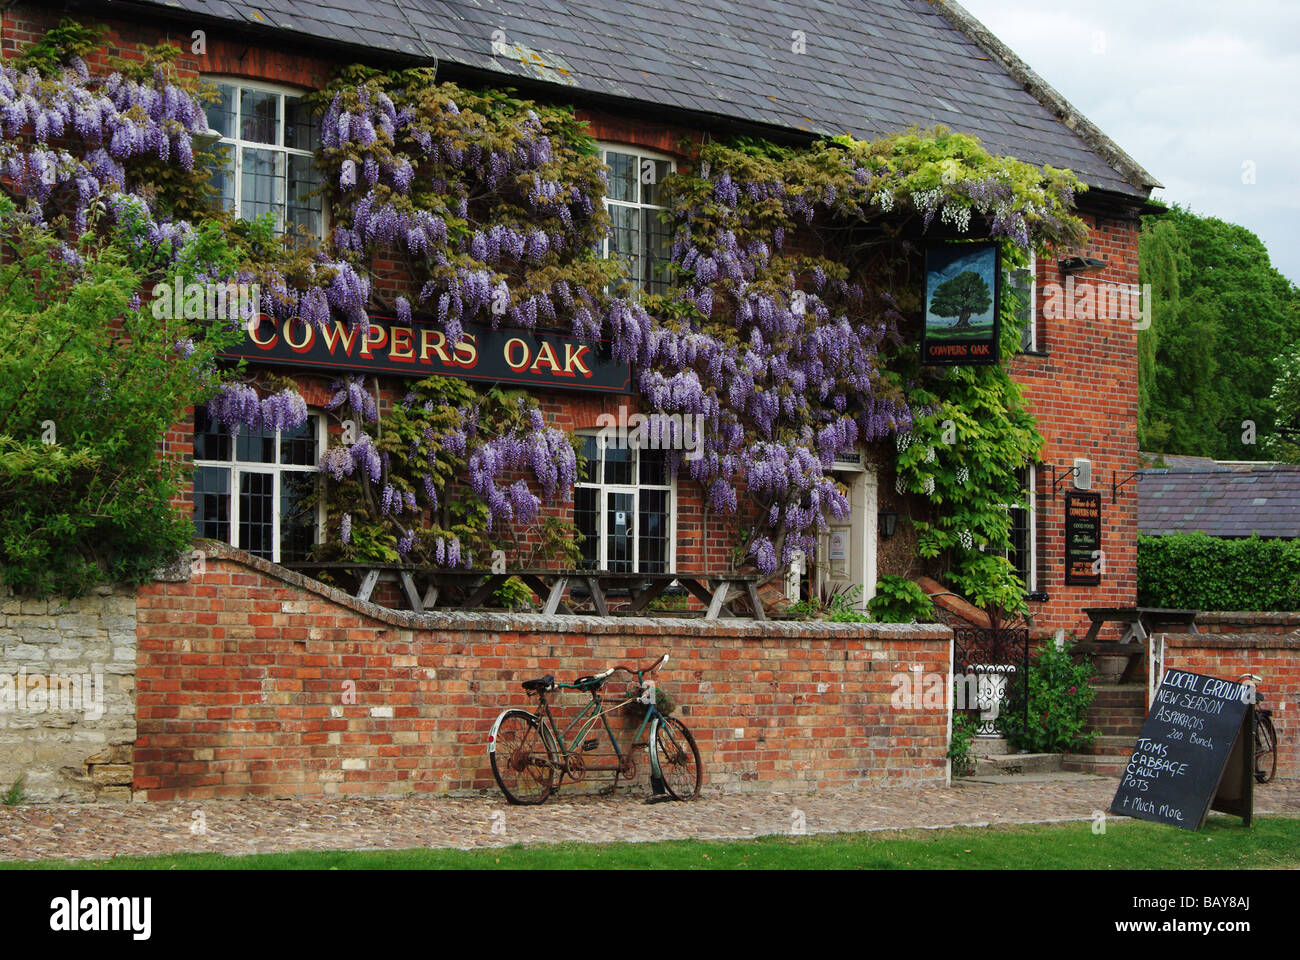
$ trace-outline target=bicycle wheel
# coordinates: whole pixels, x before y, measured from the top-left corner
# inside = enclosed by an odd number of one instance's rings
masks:
[[[669,794],[678,800],[690,800],[698,796],[702,784],[703,772],[699,751],[692,735],[683,723],[674,717],[656,719],[651,739],[651,745],[654,752],[653,766],[657,767]]]
[[[1278,740],[1270,716],[1260,715],[1256,717],[1255,774],[1257,782],[1262,784],[1271,781],[1276,774],[1277,756],[1276,745]]]
[[[497,720],[490,735],[489,750],[494,778],[510,804],[533,805],[543,803],[553,790],[557,765],[555,752],[550,737],[534,715],[522,710],[506,710]]]

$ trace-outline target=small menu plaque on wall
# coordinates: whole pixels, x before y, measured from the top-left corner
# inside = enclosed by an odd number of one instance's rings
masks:
[[[1101,581],[1103,562],[1101,547],[1101,497],[1099,493],[1066,491],[1065,499],[1065,584],[1070,585],[1098,585]]]

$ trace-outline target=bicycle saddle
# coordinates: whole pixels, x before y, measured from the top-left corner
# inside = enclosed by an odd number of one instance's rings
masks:
[[[521,683],[522,688],[527,691],[538,691],[549,690],[554,684],[554,675],[547,674],[541,678],[525,681]]]

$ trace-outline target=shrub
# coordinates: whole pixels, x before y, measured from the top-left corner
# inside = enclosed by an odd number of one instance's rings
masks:
[[[1199,532],[1156,537],[1139,537],[1137,561],[1138,601],[1141,606],[1206,610],[1257,611],[1287,611],[1300,609],[1300,541],[1214,538]]]
[[[957,712],[953,717],[952,736],[947,756],[952,762],[952,774],[957,777],[965,776],[974,768],[975,760],[970,748],[977,728],[977,722],[968,714]]]
[[[916,582],[895,575],[888,575],[881,578],[877,584],[875,597],[867,604],[873,618],[880,622],[905,623],[932,621],[934,614],[932,602]]]
[[[1026,681],[1015,677],[1008,685],[1008,694],[996,721],[997,729],[1018,748],[1033,753],[1074,752],[1090,742],[1097,734],[1086,730],[1088,709],[1095,695],[1089,681],[1093,675],[1091,662],[1087,656],[1078,661],[1070,654],[1075,641],[1069,640],[1060,648],[1049,641],[1030,662],[1027,679],[1028,693],[1027,725],[1024,703]]]

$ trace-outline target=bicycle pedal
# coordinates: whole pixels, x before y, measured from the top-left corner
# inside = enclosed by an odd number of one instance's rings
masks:
[[[581,748],[585,751],[595,750],[599,746],[599,742],[598,738],[594,738],[584,741]]]

